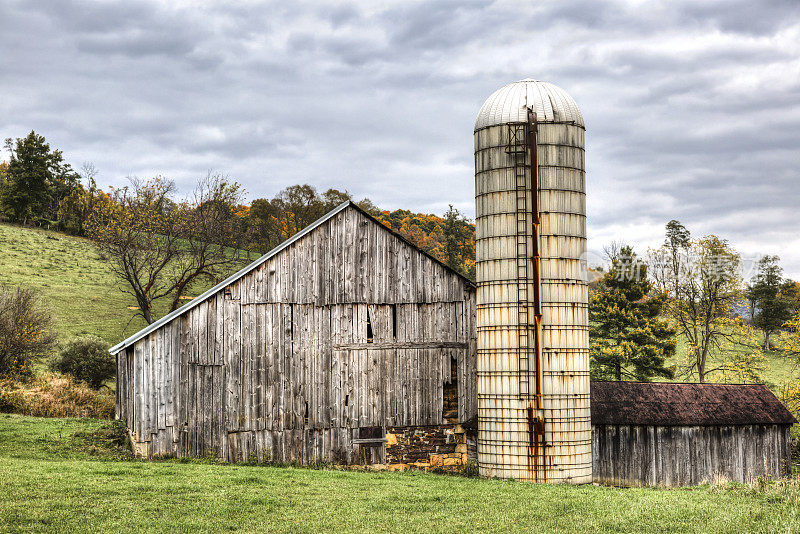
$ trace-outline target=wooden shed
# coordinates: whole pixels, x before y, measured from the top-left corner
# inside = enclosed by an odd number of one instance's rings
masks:
[[[625,486],[681,486],[723,481],[749,482],[759,477],[781,478],[790,474],[790,426],[797,421],[765,385],[754,385],[609,382],[591,382],[593,480],[598,483]]]
[[[422,454],[458,448],[464,437],[452,435],[459,423],[476,417],[475,331],[475,291],[472,283],[391,231],[354,204],[347,202],[225,281],[111,349],[117,356],[117,417],[126,420],[135,451],[142,456],[212,456],[234,461],[253,459],[278,461],[385,462],[393,444],[405,452],[403,437],[434,445]]]

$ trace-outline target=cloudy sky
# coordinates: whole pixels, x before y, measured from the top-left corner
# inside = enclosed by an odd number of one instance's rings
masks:
[[[587,124],[587,175],[590,248],[598,250],[614,239],[632,242],[642,249],[661,242],[665,222],[677,217],[696,235],[714,233],[727,238],[744,254],[780,254],[789,275],[800,276],[800,1],[623,1],[484,2],[238,3],[236,7],[201,2],[103,2],[4,0],[0,3],[0,137],[21,137],[32,129],[45,136],[76,167],[93,161],[104,185],[122,185],[130,174],[143,177],[159,174],[175,179],[184,191],[209,170],[225,173],[245,185],[251,200],[297,183],[346,189],[359,198],[367,196],[383,208],[442,213],[450,203],[473,217],[473,121],[484,99],[501,85],[527,76],[550,81],[569,91],[581,108]]]

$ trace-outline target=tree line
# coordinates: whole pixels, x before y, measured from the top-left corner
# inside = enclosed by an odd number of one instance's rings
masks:
[[[173,181],[160,176],[144,180],[132,178],[129,185],[104,191],[97,184],[98,170],[91,164],[84,164],[79,172],[64,161],[61,151],[50,148],[44,137],[33,132],[23,138],[7,139],[5,145],[10,154],[10,162],[0,165],[0,218],[19,224],[51,228],[92,239],[109,261],[110,267],[123,283],[123,287],[137,302],[139,314],[150,324],[156,319],[153,309],[155,304],[164,301],[171,312],[195,291],[220,281],[258,255],[266,253],[343,202],[354,199],[349,192],[331,188],[321,193],[308,184],[293,185],[284,189],[271,198],[258,198],[247,204],[240,184],[221,174],[210,173],[198,180],[193,191],[181,198]],[[443,217],[404,210],[383,211],[366,197],[356,203],[382,223],[463,275],[474,279],[475,261],[474,225],[451,205]]]
[[[159,176],[145,180],[131,179],[128,186],[103,190],[97,184],[98,170],[89,163],[76,172],[40,135],[33,132],[23,138],[5,140],[11,160],[0,164],[0,217],[13,223],[46,227],[92,238],[108,260],[110,266],[139,305],[137,311],[149,324],[155,320],[154,305],[164,301],[166,310],[175,310],[185,299],[228,276],[256,256],[267,252],[346,200],[354,200],[349,192],[330,188],[320,193],[307,183],[289,186],[270,198],[259,198],[245,204],[242,186],[224,175],[211,173],[199,179],[192,193],[179,197],[174,182]],[[763,351],[773,350],[775,335],[799,335],[800,285],[784,277],[777,256],[762,256],[750,281],[742,280],[742,258],[729,242],[715,235],[693,238],[687,227],[674,220],[666,225],[664,244],[640,257],[631,246],[613,245],[607,249],[609,263],[592,288],[589,301],[591,373],[594,379],[639,380],[682,377],[703,382],[711,378],[758,382],[763,364]],[[475,273],[475,226],[452,206],[442,217],[403,210],[385,211],[366,198],[357,202],[362,209],[418,247],[473,280]],[[784,338],[782,347],[793,347]]]

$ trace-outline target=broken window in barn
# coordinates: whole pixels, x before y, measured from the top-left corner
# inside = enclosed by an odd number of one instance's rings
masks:
[[[370,427],[359,427],[359,439],[366,440],[383,440],[385,437],[385,431],[383,427],[377,426]]]
[[[366,319],[367,325],[366,323],[367,331],[367,343],[373,343],[373,329],[369,312],[369,309],[367,309],[366,315]]]
[[[290,341],[294,341],[294,305],[290,305],[290,320],[289,318],[290,326]]]
[[[392,325],[392,333],[393,339],[397,340],[397,307],[396,303],[391,305]]]

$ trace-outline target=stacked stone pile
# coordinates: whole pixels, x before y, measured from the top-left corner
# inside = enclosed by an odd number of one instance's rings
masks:
[[[457,471],[462,469],[468,462],[468,443],[466,430],[459,424],[438,426],[418,427],[388,428],[386,436],[387,440],[387,468],[391,470],[420,469],[440,469]]]

